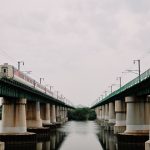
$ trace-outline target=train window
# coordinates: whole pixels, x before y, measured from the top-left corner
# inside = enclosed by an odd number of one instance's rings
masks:
[[[3,69],[3,72],[6,73],[6,69]]]
[[[2,76],[7,76],[8,70],[8,68],[4,67],[3,66],[1,72],[2,70]]]
[[[7,68],[2,68],[2,72],[5,73],[7,73]]]

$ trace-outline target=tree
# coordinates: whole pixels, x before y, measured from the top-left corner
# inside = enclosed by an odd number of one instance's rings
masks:
[[[96,118],[96,116],[95,111],[94,111],[87,107],[83,107],[85,108],[77,108],[74,110],[68,112],[68,119],[71,120],[83,121],[86,120],[95,120]]]

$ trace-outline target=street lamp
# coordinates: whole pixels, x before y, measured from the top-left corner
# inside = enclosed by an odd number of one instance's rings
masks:
[[[111,94],[113,91],[112,87],[117,84],[111,84],[113,85],[109,86],[111,89]]]
[[[49,88],[52,95],[53,96],[52,88],[55,86],[50,86],[51,85],[47,84],[44,86],[49,86]]]
[[[115,78],[120,81],[119,82],[120,87],[121,89],[122,83],[122,78],[120,77]]]
[[[42,79],[44,82],[44,78],[40,78],[40,84],[42,83]]]
[[[55,86],[50,86],[50,90],[52,93],[52,88]]]
[[[138,65],[138,71],[139,79],[139,83],[141,80],[141,76],[140,78],[141,72],[141,67],[140,69],[141,63],[140,65],[140,60],[139,59],[137,60],[133,60],[134,65],[137,61]]]
[[[20,66],[21,64],[24,65],[24,61],[18,61],[18,70],[20,70]]]

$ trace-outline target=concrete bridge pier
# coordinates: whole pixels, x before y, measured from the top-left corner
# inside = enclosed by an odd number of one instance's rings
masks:
[[[65,122],[69,121],[68,120],[68,110],[66,106],[65,108]]]
[[[95,110],[98,121],[99,119],[99,108],[98,106]]]
[[[145,150],[150,150],[150,116],[149,118],[149,140],[145,142]],[[147,98],[149,102],[150,99],[150,95],[149,94]],[[148,108],[150,109],[150,107]],[[150,111],[150,110],[149,110],[149,111]]]
[[[109,123],[108,125],[109,119],[109,104],[105,104],[105,115],[104,122],[105,130],[109,130]]]
[[[66,122],[65,121],[65,109],[62,105],[61,114],[62,112],[62,118],[61,116],[62,120],[62,123]]]
[[[20,142],[24,141],[24,143],[33,143],[33,147],[35,145],[36,139],[36,135],[35,133],[31,133],[27,132],[26,112],[25,105],[26,107],[26,99],[24,98],[17,98],[19,99],[4,97],[2,101],[2,130],[0,134],[0,141],[7,142],[12,142],[12,138],[13,140],[13,142],[20,144]]]
[[[55,106],[56,105],[52,104],[50,106],[50,113],[51,117],[50,115],[51,121],[51,123],[56,123],[56,111]]]
[[[59,123],[61,122],[60,110],[60,106],[58,105],[56,105],[56,122],[60,122]]]
[[[50,104],[48,103],[40,103],[40,112],[43,126],[48,125],[50,125],[51,121],[50,123]]]
[[[100,106],[100,122],[102,119],[102,106]]]
[[[105,105],[102,105],[101,107],[102,111],[101,124],[100,122],[101,127],[102,127],[106,126],[104,125],[105,115]]]
[[[148,135],[149,133],[149,115],[150,111],[149,110],[150,106],[150,102],[148,101],[147,101],[146,97],[140,97],[130,96],[125,98],[125,102],[127,103],[127,109],[126,126],[126,131],[123,133],[128,134],[141,134],[139,135],[143,134]]]
[[[109,123],[108,121],[109,125],[109,129],[111,130],[114,130],[114,127],[116,120],[115,105],[115,103],[114,102],[110,102],[109,105]]]
[[[63,116],[62,112],[63,114],[62,110],[62,106],[60,106],[59,109],[60,115],[60,119],[62,123],[63,121]]]
[[[99,106],[99,113],[98,120],[101,121],[102,119],[102,106]]]
[[[149,138],[149,116],[150,112],[149,107],[150,109],[150,103],[146,97],[147,96],[129,96],[125,98],[125,102],[127,103],[127,108],[126,125],[126,129],[124,133],[118,135],[118,139],[119,143],[118,144],[119,148],[123,148],[125,144],[123,143],[128,143],[128,146],[124,148],[126,148],[131,145],[136,144],[136,147],[142,149],[144,148],[144,144]],[[148,146],[146,142],[146,145],[148,148],[149,144]],[[127,142],[124,142],[125,141]]]
[[[121,133],[123,133],[125,131],[126,127],[126,108],[125,101],[123,100],[116,100],[115,103],[115,108],[116,118],[116,122],[114,128],[114,134]]]
[[[27,132],[26,115],[25,104],[26,106],[26,99],[16,99],[8,98],[4,97],[2,101],[2,132],[5,133],[23,133]]]
[[[28,110],[26,110],[27,116],[27,127],[30,128],[41,128],[42,126],[42,120],[40,114],[40,102],[34,101],[27,101],[27,105],[26,109]]]
[[[97,119],[97,123],[100,124],[101,120],[101,115],[100,117],[101,113],[101,106],[97,107],[95,111],[96,113]]]

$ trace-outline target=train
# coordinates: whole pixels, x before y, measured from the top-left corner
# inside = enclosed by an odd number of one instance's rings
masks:
[[[5,63],[2,65],[0,65],[0,78],[5,78],[12,79],[14,80],[22,83],[39,91],[53,97],[53,92],[51,91],[47,88],[33,79],[26,74],[21,71],[17,69],[13,66],[8,64],[9,63]]]

